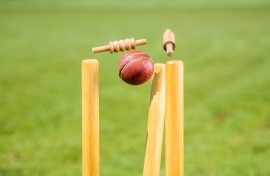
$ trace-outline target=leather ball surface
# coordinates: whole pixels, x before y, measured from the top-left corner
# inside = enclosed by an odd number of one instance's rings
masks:
[[[154,64],[150,56],[147,54],[141,51],[137,50],[131,50],[133,51],[129,51],[122,56],[119,62],[118,68],[119,70],[119,75],[122,80],[129,84],[134,85],[138,85],[142,84],[146,82],[152,77],[154,70]]]

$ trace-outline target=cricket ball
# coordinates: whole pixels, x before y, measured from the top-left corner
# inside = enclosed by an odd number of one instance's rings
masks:
[[[147,54],[141,51],[137,50],[133,50],[124,54],[121,58],[119,62],[118,68],[119,70],[119,77],[125,82],[132,85],[138,85],[142,84],[146,82],[152,77],[154,70],[154,64],[150,56]]]

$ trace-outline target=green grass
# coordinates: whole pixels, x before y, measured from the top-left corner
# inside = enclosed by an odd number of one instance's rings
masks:
[[[209,8],[213,9],[214,8],[253,8],[251,9],[258,8],[269,8],[270,4],[269,0],[202,0],[156,0],[138,0],[134,1],[118,0],[110,1],[112,0],[50,0],[0,0],[0,9],[40,9],[58,9],[56,10],[63,9],[69,9],[80,8],[78,9],[101,8],[116,9],[120,10],[127,9],[129,10],[133,8],[142,9],[151,9],[160,8],[178,9],[197,8],[195,9]]]
[[[118,61],[122,54],[103,53],[96,55],[91,55],[91,47],[106,43],[111,40],[131,37],[148,39],[148,44],[140,48],[152,56],[155,62],[165,62],[167,59],[161,45],[163,32],[168,26],[176,33],[177,47],[173,58],[185,61],[185,175],[226,176],[230,175],[261,176],[270,175],[269,163],[270,149],[270,78],[270,42],[270,11],[254,9],[240,10],[225,9],[201,10],[166,10],[162,9],[133,11],[95,10],[27,10],[10,10],[0,11],[0,176],[68,176],[81,175],[81,60],[87,58],[97,58],[100,62],[100,133],[101,159],[101,175],[117,176],[121,175],[140,176],[142,171],[146,138],[147,112],[149,101],[150,82],[141,86],[128,86],[118,78],[117,67]],[[164,176],[164,163],[160,169]]]

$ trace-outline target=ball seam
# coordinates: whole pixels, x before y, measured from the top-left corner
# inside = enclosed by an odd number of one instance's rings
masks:
[[[127,66],[130,66],[132,64],[137,62],[140,61],[145,60],[141,58],[138,58],[133,60],[127,64],[121,69],[120,74],[119,75],[121,79],[122,77],[123,72],[129,67]]]

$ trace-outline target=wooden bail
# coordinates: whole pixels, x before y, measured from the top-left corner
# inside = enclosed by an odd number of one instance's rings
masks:
[[[163,48],[167,53],[168,56],[172,56],[173,52],[175,48],[175,36],[173,32],[169,29],[168,29],[164,32],[163,37]]]
[[[146,39],[135,40],[134,38],[130,38],[130,39],[121,40],[117,41],[109,42],[109,45],[97,47],[92,48],[92,52],[95,53],[110,51],[112,53],[122,51],[128,50],[135,49],[136,46],[144,45],[148,42],[147,41]]]

